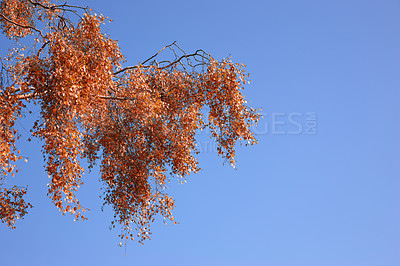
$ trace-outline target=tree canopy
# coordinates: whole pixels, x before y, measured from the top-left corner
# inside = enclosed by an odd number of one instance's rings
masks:
[[[31,204],[25,201],[26,188],[6,185],[6,179],[18,172],[17,162],[22,159],[18,139],[20,135],[15,126],[17,119],[30,114],[27,105],[36,104],[41,110],[31,132],[32,136],[42,140],[42,149],[45,159],[45,170],[50,178],[48,196],[61,213],[71,213],[75,219],[85,220],[85,209],[75,195],[81,184],[84,171],[82,159],[87,159],[89,170],[98,162],[104,193],[104,205],[111,205],[114,212],[113,227],[118,226],[122,228],[121,239],[138,239],[139,243],[150,237],[150,224],[158,214],[173,222],[174,199],[166,193],[168,180],[175,176],[182,182],[191,172],[195,173],[200,170],[196,157],[199,151],[196,145],[196,131],[208,128],[216,142],[218,154],[231,164],[235,164],[235,147],[237,143],[256,144],[256,139],[249,128],[260,119],[259,112],[247,105],[242,92],[247,79],[243,65],[235,63],[230,59],[217,60],[201,49],[188,54],[175,43],[166,46],[154,55],[136,65],[128,66],[116,40],[102,32],[102,26],[109,19],[85,7],[53,3],[48,0],[2,0],[0,10],[0,23],[3,33],[16,45],[1,60],[0,109],[0,218],[9,228],[15,228],[15,222],[26,214]],[[166,51],[171,51],[171,57],[166,60],[159,58]]]

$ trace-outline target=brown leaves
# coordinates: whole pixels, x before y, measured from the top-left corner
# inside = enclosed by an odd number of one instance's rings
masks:
[[[254,109],[246,107],[246,102],[242,93],[243,86],[246,82],[245,75],[243,67],[238,64],[233,64],[229,59],[219,62],[212,60],[207,70],[207,75],[204,76],[204,83],[206,103],[210,108],[209,118],[211,133],[216,139],[219,145],[217,148],[219,153],[233,165],[235,161],[234,157],[235,153],[234,147],[237,141],[245,140],[250,144],[256,143],[253,133],[250,131],[250,127],[260,119],[260,115]]]
[[[86,15],[76,28],[53,32],[48,38],[49,53],[47,58],[30,57],[28,83],[34,87],[42,106],[41,117],[42,123],[35,127],[34,135],[43,139],[45,143],[43,147],[44,152],[47,157],[47,165],[46,170],[51,180],[48,194],[61,212],[70,212],[79,216],[76,218],[84,218],[83,214],[76,210],[76,206],[80,206],[78,201],[73,194],[82,183],[81,178],[83,170],[79,163],[79,158],[85,155],[92,159],[94,155],[84,145],[83,140],[85,133],[81,131],[82,127],[89,132],[93,129],[91,120],[95,112],[100,111],[101,105],[97,96],[106,94],[106,89],[114,87],[114,82],[112,78],[112,70],[118,62],[120,55],[114,42],[102,35],[99,26],[99,21],[96,16]],[[85,138],[91,138],[88,134]]]
[[[139,67],[130,71],[120,80],[116,91],[111,94],[114,100],[109,103],[108,112],[98,130],[100,133],[99,142],[102,147],[104,159],[101,164],[102,178],[106,185],[106,204],[112,205],[116,214],[115,221],[125,226],[126,231],[134,224],[138,231],[139,241],[149,238],[149,223],[156,214],[161,214],[172,221],[173,200],[165,193],[168,168],[172,175],[185,179],[190,173],[199,171],[198,164],[194,156],[196,154],[195,137],[196,131],[208,125],[217,141],[220,154],[234,165],[235,145],[237,140],[245,140],[252,144],[256,142],[249,128],[260,117],[254,110],[247,108],[241,91],[244,80],[243,70],[227,60],[220,63],[212,59],[207,73],[193,73],[189,74],[174,67],[167,70],[154,67],[143,68]],[[206,106],[210,107],[209,122],[203,120],[202,109]]]
[[[23,99],[32,100],[41,107],[40,117],[33,129],[33,135],[43,140],[43,150],[46,160],[46,170],[50,179],[48,194],[55,206],[63,213],[69,212],[77,219],[84,219],[84,209],[74,194],[82,184],[83,168],[80,163],[81,158],[86,158],[91,166],[100,160],[101,179],[104,183],[104,204],[111,205],[115,213],[112,225],[119,224],[122,228],[121,238],[126,239],[138,237],[139,243],[150,238],[150,224],[158,214],[166,220],[174,221],[172,214],[175,202],[166,192],[170,176],[184,181],[187,176],[200,170],[195,156],[198,152],[196,146],[196,132],[208,126],[218,145],[218,152],[234,166],[236,142],[244,140],[251,144],[257,142],[249,127],[258,121],[260,114],[247,106],[242,91],[245,78],[243,67],[228,60],[218,61],[204,53],[186,54],[162,66],[157,63],[150,65],[140,65],[121,69],[121,63],[124,59],[116,42],[103,34],[100,29],[105,17],[86,12],[79,17],[78,23],[74,23],[65,16],[61,16],[62,6],[53,6],[47,1],[38,2],[7,0],[4,9],[21,23],[32,23],[33,14],[39,14],[37,19],[47,23],[36,43],[42,45],[27,56],[13,57],[17,61],[6,68],[13,85],[1,89],[1,99],[0,119],[2,123],[0,163],[3,167],[0,174],[4,176],[15,169],[16,155],[14,121],[21,113]],[[6,200],[7,194],[2,194],[5,203],[0,212],[10,227],[18,213],[23,214],[28,205],[18,196],[12,201]],[[2,20],[2,24],[9,36],[20,37],[28,34],[16,25]],[[190,57],[206,66],[205,72],[187,71],[187,67],[192,67]],[[26,18],[15,11],[17,2],[29,6],[32,10]],[[26,192],[15,190],[12,195],[22,195]],[[210,110],[207,116],[202,116],[206,107]]]
[[[18,139],[17,131],[14,127],[17,117],[21,116],[21,108],[25,106],[19,101],[12,96],[14,89],[13,87],[7,87],[0,95],[0,185],[3,176],[10,174],[14,175],[14,172],[17,172],[15,162],[20,159],[19,152],[15,144],[17,137]]]
[[[32,205],[24,201],[22,197],[26,194],[26,189],[14,186],[13,188],[9,190],[4,188],[0,189],[0,218],[2,222],[6,223],[8,227],[14,229],[16,221],[22,218],[27,213],[27,209],[32,207]]]
[[[28,35],[32,33],[32,29],[34,26],[34,19],[33,21],[34,13],[34,9],[32,5],[26,0],[3,0],[0,5],[0,20],[1,26],[4,32],[10,39],[13,38],[17,39]]]

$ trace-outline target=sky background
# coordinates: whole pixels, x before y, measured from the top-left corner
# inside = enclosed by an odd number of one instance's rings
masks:
[[[101,213],[100,186],[98,168],[83,177],[85,184],[78,193],[81,203],[91,209],[86,222],[73,222],[72,216],[62,216],[46,196],[48,179],[44,170],[39,141],[26,142],[27,134],[23,135],[20,147],[29,160],[10,184],[29,185],[28,199],[34,206],[24,220],[18,222],[16,231],[0,225],[0,265],[198,265],[343,266],[400,266],[400,130],[399,126],[400,66],[400,1],[377,0],[297,1],[97,1],[69,1],[89,7],[115,20],[104,29],[113,38],[117,40],[130,65],[148,58],[164,46],[175,41],[187,52],[203,49],[219,59],[231,56],[234,61],[246,64],[251,80],[244,93],[250,106],[263,109],[264,118],[255,130],[260,144],[250,147],[238,147],[237,171],[225,164],[206,135],[200,133],[199,144],[203,152],[199,157],[201,172],[188,178],[188,183],[181,185],[172,180],[169,194],[177,200],[174,215],[179,223],[164,225],[161,218],[152,224],[152,239],[144,244],[129,242],[126,249],[118,247],[118,230],[108,230],[113,213],[107,208]],[[20,120],[18,127],[29,130],[32,119]],[[0,40],[2,51],[10,44],[3,35]]]

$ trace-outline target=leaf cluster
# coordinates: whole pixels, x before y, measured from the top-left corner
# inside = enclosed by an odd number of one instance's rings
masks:
[[[150,224],[158,214],[173,222],[174,200],[166,192],[170,177],[175,176],[182,181],[189,175],[200,170],[197,160],[196,132],[208,127],[218,146],[218,153],[231,164],[235,165],[235,144],[243,141],[247,144],[253,144],[257,141],[249,128],[261,118],[256,109],[248,108],[242,92],[247,76],[242,65],[234,63],[229,59],[218,61],[200,49],[192,54],[187,54],[174,43],[165,47],[153,56],[139,64],[123,68],[125,61],[116,41],[102,33],[101,26],[107,20],[104,16],[95,14],[88,8],[54,4],[46,0],[2,0],[0,8],[0,24],[4,34],[18,43],[21,38],[33,39],[27,55],[15,48],[3,59],[2,72],[9,82],[1,83],[0,92],[0,176],[1,180],[17,171],[15,162],[21,158],[14,142],[19,137],[14,122],[24,113],[26,102],[32,102],[40,107],[40,115],[31,131],[33,136],[42,140],[47,173],[50,179],[48,195],[56,207],[63,213],[72,213],[76,219],[85,219],[85,209],[74,194],[82,184],[84,169],[81,164],[82,157],[88,160],[90,169],[98,162],[104,191],[104,204],[112,206],[114,213],[112,227],[119,226],[122,231],[120,236],[123,240],[137,238],[141,242],[150,237]],[[22,197],[27,190],[15,188],[1,192],[0,218],[11,228],[16,220],[25,215],[30,204],[23,201]],[[171,60],[158,60],[159,54],[165,50],[173,51]],[[205,116],[204,109],[210,110]]]

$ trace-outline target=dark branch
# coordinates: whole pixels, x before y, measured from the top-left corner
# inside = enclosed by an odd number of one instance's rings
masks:
[[[102,99],[113,100],[134,100],[133,98],[125,97],[108,96],[105,96],[99,95],[101,96],[97,96]]]
[[[155,54],[149,58],[144,61],[143,63],[139,63],[138,65],[126,67],[113,73],[117,75],[123,72],[131,69],[135,69],[139,67],[148,68],[155,64],[157,68],[161,69],[165,69],[180,63],[184,69],[186,67],[182,62],[183,59],[187,59],[187,64],[193,68],[197,67],[197,66],[206,64],[210,60],[210,56],[202,50],[198,50],[194,53],[190,54],[186,54],[176,43],[176,41],[171,44],[164,47]],[[159,62],[155,60],[148,65],[144,66],[144,64],[148,62],[158,56],[162,51],[167,48],[171,49],[175,56],[175,61],[169,61],[167,60]],[[185,54],[179,57],[176,52],[173,47],[177,48]],[[193,59],[199,64],[193,65],[190,59]],[[200,57],[200,60],[195,57]],[[163,64],[167,65],[159,66]]]
[[[154,58],[165,49],[175,44],[176,42],[176,41],[171,44],[164,47],[155,54],[149,58],[145,60],[142,64],[144,64],[148,62],[149,61]],[[113,74],[116,75],[130,69],[134,69],[138,67],[139,66],[129,66],[131,67],[127,67],[118,71]]]
[[[28,25],[23,25],[13,21],[7,18],[4,14],[0,13],[0,17],[1,17],[8,22],[15,25],[26,29],[30,29],[35,31],[39,33],[40,33],[41,36],[43,36],[41,31],[32,26]]]

